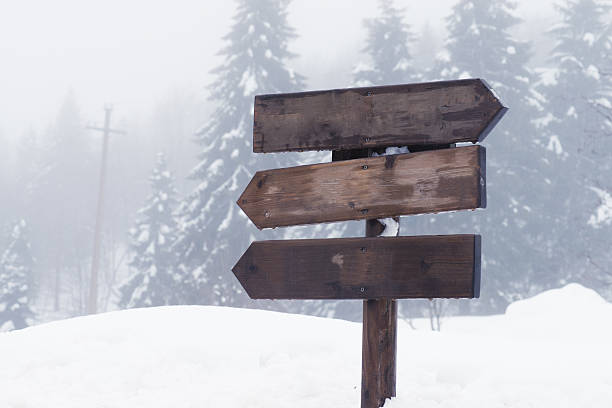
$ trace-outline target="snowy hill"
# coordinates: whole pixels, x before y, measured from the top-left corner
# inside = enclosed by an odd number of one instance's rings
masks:
[[[201,408],[230,407],[318,407],[359,407],[360,385],[361,325],[344,321],[252,310],[195,306],[137,309],[60,321],[0,335],[0,408],[58,407],[197,407]],[[503,316],[454,318],[446,320],[441,333],[414,329],[401,322],[398,337],[398,397],[384,407],[612,407],[612,307],[591,290],[572,284],[511,305]]]

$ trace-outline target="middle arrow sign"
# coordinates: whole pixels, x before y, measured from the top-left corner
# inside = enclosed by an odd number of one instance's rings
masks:
[[[257,172],[239,199],[237,203],[259,229],[283,226],[386,217],[478,208],[486,207],[485,148],[481,146],[462,147],[404,154],[375,157]]]

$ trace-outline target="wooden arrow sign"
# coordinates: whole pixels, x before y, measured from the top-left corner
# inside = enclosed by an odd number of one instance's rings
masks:
[[[253,151],[257,153],[311,150],[341,150],[388,146],[444,145],[460,142],[481,142],[507,110],[483,81],[479,79],[462,80],[376,87],[344,89],[286,94],[259,95],[255,97],[253,139]]]
[[[284,226],[372,218],[382,218],[404,215],[479,208],[486,206],[485,178],[485,148],[480,146],[466,147],[375,157],[257,172],[239,199],[237,203],[259,229]]]
[[[323,239],[301,240],[267,241],[254,242],[233,268],[233,272],[252,299],[351,299],[410,298],[471,298],[479,296],[480,271],[480,235],[449,235],[445,236],[431,236]]]

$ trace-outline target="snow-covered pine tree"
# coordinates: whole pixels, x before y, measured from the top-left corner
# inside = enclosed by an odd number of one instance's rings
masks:
[[[27,225],[24,220],[20,220],[14,224],[7,246],[0,259],[0,331],[5,331],[24,328],[31,324],[34,313],[31,307],[32,301],[31,297],[33,282],[32,278],[34,262],[31,252],[30,244],[27,237]]]
[[[612,107],[612,39],[611,6],[596,0],[568,0],[557,6],[563,20],[550,31],[557,41],[551,58],[554,64],[553,77],[540,89],[546,98],[546,110],[541,121],[548,136],[546,143],[549,161],[556,174],[566,174],[572,177],[551,177],[553,190],[549,204],[556,221],[551,233],[559,239],[555,245],[566,249],[557,256],[557,274],[566,281],[580,281],[612,297],[612,275],[607,267],[612,261],[609,249],[612,244],[612,219],[603,215],[607,207],[612,188],[609,175],[612,171],[612,116],[607,117],[605,112]]]
[[[480,302],[460,302],[462,313],[475,306],[479,312],[502,312],[508,302],[528,295],[554,280],[554,275],[545,270],[547,212],[536,205],[537,195],[546,194],[547,185],[541,173],[543,167],[541,142],[532,122],[540,108],[541,97],[533,90],[537,77],[527,68],[530,44],[513,39],[509,30],[521,21],[515,14],[515,2],[496,0],[459,0],[447,20],[448,38],[438,67],[430,75],[430,79],[453,79],[475,77],[484,78],[499,95],[501,100],[510,110],[484,143],[488,147],[487,168],[487,184],[488,198],[487,209],[472,214],[466,212],[428,217],[427,227],[418,232],[457,233],[483,233],[483,278]],[[537,274],[548,273],[545,280],[535,279]]]
[[[412,66],[412,57],[409,49],[415,38],[411,31],[409,26],[404,20],[404,10],[394,7],[394,0],[379,0],[380,16],[363,21],[367,31],[366,45],[363,51],[370,57],[370,64],[360,63],[354,71],[354,81],[357,86],[384,85],[391,85],[411,82],[418,78]]]
[[[167,167],[166,161],[163,153],[158,153],[157,162],[150,177],[151,194],[147,199],[145,206],[138,211],[138,219],[135,226],[130,230],[131,244],[133,255],[129,265],[135,271],[130,277],[120,288],[119,306],[123,308],[130,308],[167,305],[181,303],[181,277],[175,269],[178,262],[176,255],[172,248],[176,238],[177,222],[174,214],[177,204],[176,194],[173,178]]]
[[[193,291],[182,300],[187,303],[227,305],[246,305],[248,298],[231,272],[231,268],[256,235],[257,231],[236,205],[237,198],[257,169],[283,167],[289,164],[285,154],[253,155],[252,150],[253,103],[255,94],[298,91],[302,89],[302,78],[287,67],[284,63],[294,55],[288,51],[288,42],[296,35],[287,22],[287,0],[239,0],[231,30],[224,38],[227,44],[220,52],[225,61],[213,71],[217,78],[210,86],[210,99],[219,105],[216,110],[195,136],[200,147],[199,162],[190,176],[200,183],[181,205],[181,226],[175,247],[180,257],[182,270]]]

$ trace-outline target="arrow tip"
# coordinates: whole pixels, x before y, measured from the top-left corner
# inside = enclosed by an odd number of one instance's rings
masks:
[[[251,244],[242,255],[232,269],[233,273],[240,283],[242,287],[251,299],[254,299],[253,294],[249,291],[247,282],[249,273],[252,273],[251,269],[254,268],[256,273],[256,266],[252,264],[252,257],[250,252],[255,242],[252,242]]]
[[[482,142],[492,130],[498,123],[508,110],[508,107],[504,106],[501,101],[499,97],[491,86],[484,79],[480,78],[478,79],[485,88],[491,95],[497,108],[497,110],[485,126],[484,130],[479,134],[478,142]]]
[[[254,191],[257,187],[256,180],[260,180],[257,183],[261,183],[261,179],[260,175],[261,171],[257,171],[253,176],[250,181],[247,185],[239,198],[236,203],[247,217],[259,230],[263,230],[266,227],[260,223],[253,215],[253,207],[251,202],[249,202],[250,197],[253,197]]]

